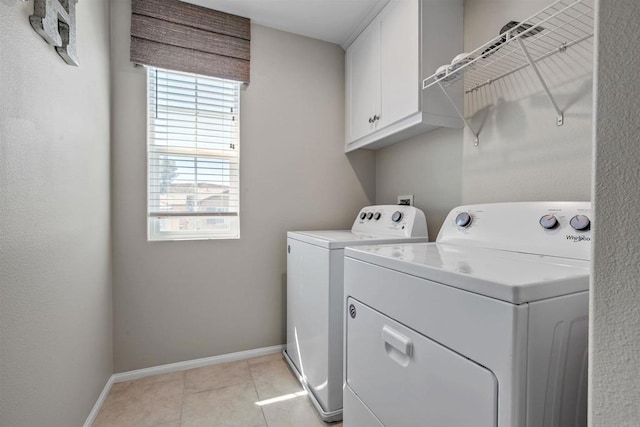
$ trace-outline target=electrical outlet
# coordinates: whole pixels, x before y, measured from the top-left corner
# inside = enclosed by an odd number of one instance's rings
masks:
[[[402,195],[397,198],[398,205],[402,205],[413,206],[414,204],[414,196],[412,195]]]

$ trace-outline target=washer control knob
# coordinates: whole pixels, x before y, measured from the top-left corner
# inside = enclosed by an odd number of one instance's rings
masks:
[[[403,216],[402,212],[398,211],[395,211],[392,215],[391,219],[392,219],[393,222],[397,223],[401,221],[403,217]]]
[[[367,214],[364,212],[362,212],[359,216],[360,219],[363,220],[366,218]]]
[[[371,212],[370,211],[367,215],[367,219],[370,220],[373,218],[373,213]]]
[[[559,224],[557,218],[552,214],[548,214],[543,216],[542,216],[539,221],[540,225],[545,229],[552,230],[550,229],[555,229]]]
[[[467,212],[462,212],[456,216],[455,221],[458,227],[466,228],[467,227],[471,224],[472,220],[472,216]]]
[[[572,218],[571,217],[570,223],[571,227],[578,231],[588,231],[590,228],[590,221],[588,217],[584,215],[577,215]]]
[[[374,214],[374,218],[376,221],[380,219],[381,218],[381,214],[382,213],[378,212]]]

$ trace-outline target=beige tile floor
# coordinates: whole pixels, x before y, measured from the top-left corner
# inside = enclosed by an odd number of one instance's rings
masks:
[[[318,417],[311,403],[285,362],[281,353],[246,360],[221,364],[114,384],[95,422],[93,427],[341,427],[342,423],[326,424]]]

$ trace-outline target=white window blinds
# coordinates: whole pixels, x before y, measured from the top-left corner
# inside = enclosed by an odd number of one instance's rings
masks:
[[[239,238],[239,110],[240,82],[155,68],[148,68],[148,230],[149,240]]]

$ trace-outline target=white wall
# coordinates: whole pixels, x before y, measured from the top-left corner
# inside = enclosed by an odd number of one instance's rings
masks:
[[[632,427],[640,424],[640,241],[640,223],[637,218],[640,210],[640,169],[637,164],[640,157],[640,89],[636,71],[640,65],[640,44],[632,34],[636,34],[640,20],[640,4],[635,0],[599,0],[598,51],[599,56],[596,81],[595,161],[594,200],[596,218],[593,276],[591,288],[590,389],[590,426]]]
[[[434,238],[448,211],[459,204],[533,200],[590,200],[592,97],[592,42],[587,42],[540,64],[561,109],[566,110],[564,127],[555,125],[556,114],[538,82],[530,71],[518,73],[465,98],[465,113],[480,132],[480,146],[474,146],[472,132],[445,129],[415,137],[378,152],[376,158],[377,203],[392,203],[399,194],[415,194],[417,206],[427,212],[430,228],[430,237]],[[465,51],[469,52],[497,35],[501,27],[511,20],[523,20],[550,4],[550,0],[466,0],[464,26]],[[413,167],[405,167],[410,160]]]
[[[80,0],[77,10],[77,30],[80,67],[69,67],[30,26],[29,17],[33,9],[33,2],[2,0],[0,4],[0,249],[0,425],[4,427],[65,427],[82,425],[112,372],[112,317],[110,272],[109,157],[109,12],[106,2],[99,0]]]
[[[286,230],[315,228],[349,228],[358,209],[373,201],[375,186],[373,153],[361,152],[348,158],[343,154],[344,134],[344,53],[338,46],[255,25],[252,29],[251,84],[241,97],[241,239],[220,241],[146,242],[145,71],[129,63],[129,39],[130,1],[114,0],[112,4],[113,112],[113,166],[115,369],[121,371],[285,343],[286,273]]]

